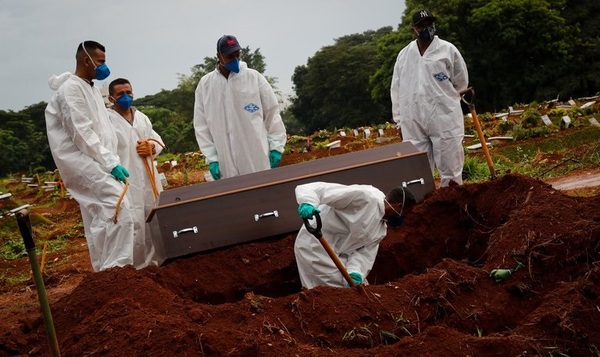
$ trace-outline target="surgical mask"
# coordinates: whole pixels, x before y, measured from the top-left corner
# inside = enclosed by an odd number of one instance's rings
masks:
[[[95,79],[99,80],[103,80],[107,78],[110,74],[110,71],[108,67],[105,63],[102,64],[98,66],[95,66]]]
[[[123,109],[129,109],[132,105],[133,101],[133,97],[126,93],[125,93],[115,101],[118,106]]]
[[[435,26],[430,26],[425,28],[419,32],[417,32],[418,37],[422,40],[427,42],[432,40],[434,37],[436,31]]]
[[[240,68],[239,67],[240,63],[240,59],[236,58],[235,58],[224,66],[225,68],[231,72],[238,73],[239,73]]]
[[[108,67],[105,63],[100,64],[102,65],[97,66],[92,58],[87,51],[85,47],[85,41],[82,46],[86,54],[93,64],[95,69],[95,79],[99,80],[103,80],[107,78],[110,74],[110,71]]]

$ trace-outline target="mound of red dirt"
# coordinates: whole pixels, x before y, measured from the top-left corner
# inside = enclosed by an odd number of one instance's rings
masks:
[[[583,356],[596,355],[600,349],[600,199],[567,196],[540,181],[516,175],[507,175],[494,181],[439,189],[409,213],[400,229],[390,231],[382,242],[374,268],[368,278],[371,285],[347,289],[324,287],[307,290],[301,289],[293,252],[294,235],[282,236],[171,261],[162,267],[152,267],[137,271],[132,268],[117,268],[89,274],[68,294],[53,304],[52,310],[62,356],[316,356],[333,355],[356,356],[512,356],[555,355]],[[31,311],[15,326],[10,326],[0,334],[0,355],[49,355],[43,322],[37,311]],[[498,283],[489,277],[495,268],[514,268],[520,262],[524,267]]]

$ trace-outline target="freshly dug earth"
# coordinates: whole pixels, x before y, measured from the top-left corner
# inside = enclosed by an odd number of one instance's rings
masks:
[[[302,290],[293,254],[294,234],[286,235],[175,260],[163,266],[143,269],[115,268],[95,274],[82,266],[88,254],[79,239],[59,274],[50,267],[44,272],[62,356],[512,356],[592,356],[600,352],[600,197],[575,197],[564,194],[539,180],[509,174],[492,181],[438,189],[408,214],[400,229],[390,230],[380,247],[375,266],[368,278],[371,285],[345,289],[325,287]],[[33,283],[27,291],[7,291],[3,296],[21,300],[23,305],[0,310],[0,355],[50,355]],[[500,283],[488,277],[495,268],[514,268],[519,261],[524,267]],[[61,275],[72,283],[66,288]]]

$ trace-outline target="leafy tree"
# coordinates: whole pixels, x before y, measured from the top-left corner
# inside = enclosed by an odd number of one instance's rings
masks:
[[[1,161],[0,172],[1,176],[14,172],[30,170],[38,166],[42,166],[53,169],[54,165],[48,146],[48,142],[44,131],[38,130],[29,115],[21,112],[4,111],[0,111],[0,140],[4,149],[0,151],[0,163]]]
[[[381,64],[377,56],[377,46],[376,39],[391,31],[391,27],[386,27],[376,31],[368,31],[362,34],[356,34],[342,37],[336,40],[334,45],[321,48],[314,56],[308,59],[307,65],[296,67],[292,78],[297,96],[292,99],[291,111],[294,115],[310,132],[320,129],[360,125],[385,122],[389,117],[389,109],[371,100],[371,88],[369,82],[371,76]]]

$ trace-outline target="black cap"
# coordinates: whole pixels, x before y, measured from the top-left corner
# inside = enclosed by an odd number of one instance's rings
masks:
[[[217,45],[217,51],[218,53],[222,53],[228,55],[236,51],[241,50],[241,48],[238,41],[235,36],[229,35],[224,35],[218,40]]]
[[[413,27],[422,21],[428,19],[434,22],[436,21],[436,19],[430,11],[426,9],[423,9],[413,14],[412,21],[412,25]]]

